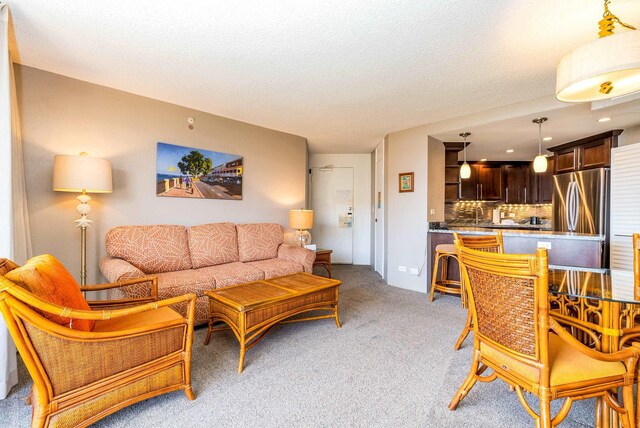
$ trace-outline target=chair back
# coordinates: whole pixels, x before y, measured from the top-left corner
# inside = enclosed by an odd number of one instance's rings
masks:
[[[456,232],[454,232],[454,242],[459,241],[462,246],[476,250],[497,253],[504,253],[504,248],[502,232],[498,231],[496,235],[460,235]]]
[[[502,254],[468,248],[461,245],[459,239],[457,248],[475,322],[474,329],[476,341],[483,342],[499,351],[523,361],[548,365],[548,333],[549,329],[548,312],[548,261],[546,249],[539,249],[536,254]]]
[[[640,286],[640,233],[633,233],[633,258],[634,280],[634,286]]]

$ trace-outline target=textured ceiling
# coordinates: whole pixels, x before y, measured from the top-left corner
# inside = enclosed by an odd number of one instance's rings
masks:
[[[20,63],[67,76],[306,137],[313,153],[367,153],[389,132],[443,120],[552,94],[555,86],[555,66],[562,55],[581,44],[596,38],[597,22],[602,13],[601,0],[502,0],[396,1],[310,0],[184,1],[101,1],[69,0],[62,2],[22,0],[10,2],[15,33],[14,45]],[[640,26],[640,0],[614,0],[611,9],[625,21]]]

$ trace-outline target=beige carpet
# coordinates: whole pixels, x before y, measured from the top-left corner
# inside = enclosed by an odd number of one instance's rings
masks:
[[[197,399],[189,402],[181,392],[174,392],[133,405],[101,420],[96,427],[337,427],[503,427],[508,428],[533,426],[533,422],[515,397],[500,380],[489,384],[477,384],[455,412],[449,412],[447,405],[469,370],[471,339],[458,352],[451,349],[467,316],[456,297],[441,297],[431,304],[426,295],[387,286],[370,267],[335,266],[334,276],[342,280],[340,315],[344,327],[338,331],[332,319],[276,327],[262,342],[247,353],[245,372],[237,374],[238,345],[230,331],[213,336],[210,346],[203,346],[206,329],[197,329],[193,353],[193,384]],[[23,401],[32,383],[21,365],[21,382],[5,400],[0,400],[0,426],[29,427],[30,409]],[[594,400],[575,403],[562,427],[588,427],[594,425]]]

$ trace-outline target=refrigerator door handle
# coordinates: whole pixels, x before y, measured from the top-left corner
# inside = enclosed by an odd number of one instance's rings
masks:
[[[580,202],[580,196],[577,182],[573,182],[572,209],[573,213],[572,217],[572,231],[576,231],[579,216]]]
[[[572,186],[573,182],[570,182],[568,186],[566,195],[565,200],[565,214],[567,225],[568,232],[569,231],[571,231],[571,218],[570,214],[571,200],[571,196]]]

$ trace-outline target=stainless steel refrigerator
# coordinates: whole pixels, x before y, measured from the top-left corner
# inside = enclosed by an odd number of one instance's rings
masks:
[[[554,231],[579,233],[599,235],[605,237],[602,254],[603,266],[608,266],[609,214],[608,210],[609,202],[609,181],[610,173],[609,168],[596,169],[560,174],[554,176],[553,212],[552,223]]]

